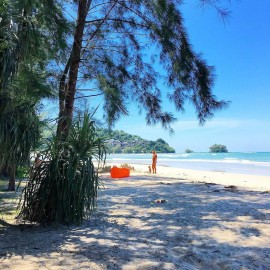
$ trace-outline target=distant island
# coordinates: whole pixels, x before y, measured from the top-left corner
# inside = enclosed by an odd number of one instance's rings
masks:
[[[149,153],[153,150],[159,153],[175,153],[175,149],[170,146],[167,142],[160,138],[155,141],[147,140],[143,139],[139,136],[129,134],[123,131],[116,130],[110,131],[107,129],[97,129],[98,136],[107,138],[107,144],[108,148],[111,153]]]
[[[225,145],[217,144],[215,144],[210,147],[209,148],[210,151],[208,152],[215,153],[227,153],[228,151],[228,150]]]

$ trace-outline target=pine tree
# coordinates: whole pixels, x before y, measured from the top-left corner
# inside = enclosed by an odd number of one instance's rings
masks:
[[[162,91],[157,84],[160,75],[155,68],[156,63],[160,65],[167,75],[162,79],[169,86],[169,98],[179,111],[183,110],[185,100],[190,100],[195,107],[197,116],[201,124],[213,115],[215,110],[224,108],[227,103],[216,99],[212,92],[213,83],[215,75],[213,67],[208,65],[204,59],[192,49],[184,23],[181,8],[182,1],[174,0],[135,0],[131,1],[117,0],[108,1],[92,0],[80,0],[73,3],[72,10],[76,10],[77,14],[72,16],[76,18],[74,31],[68,59],[61,77],[59,85],[59,111],[58,136],[66,137],[69,130],[69,125],[72,121],[75,100],[78,94],[78,83],[86,83],[98,91],[88,96],[104,95],[104,114],[110,126],[123,115],[128,113],[128,102],[137,102],[140,111],[145,111],[147,125],[161,123],[164,128],[171,128],[170,125],[175,119],[173,115],[163,110],[161,96]],[[222,10],[217,5],[218,1],[200,0],[202,5],[213,5],[222,15],[226,15],[226,10]]]
[[[51,1],[44,1],[44,3],[35,0],[29,1],[14,1],[4,0],[0,5],[1,14],[0,27],[0,104],[0,146],[1,150],[0,159],[0,168],[6,168],[10,177],[8,190],[15,190],[15,174],[17,165],[29,161],[30,150],[36,145],[40,135],[40,122],[37,110],[41,99],[53,95],[53,86],[56,81],[54,76],[50,67],[52,59],[55,61],[61,57],[56,54],[65,47],[64,33],[68,28],[59,6]],[[53,38],[55,34],[59,34],[59,38],[56,42]],[[56,11],[49,17],[49,11]]]

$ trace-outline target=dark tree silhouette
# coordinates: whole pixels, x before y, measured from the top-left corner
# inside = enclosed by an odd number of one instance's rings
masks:
[[[224,108],[227,103],[216,99],[212,92],[212,88],[215,76],[213,67],[208,65],[202,57],[193,50],[189,40],[187,31],[184,25],[181,9],[182,1],[174,0],[138,0],[134,1],[116,0],[107,1],[93,0],[81,0],[73,2],[72,9],[76,9],[76,23],[69,56],[64,67],[59,86],[59,113],[58,136],[66,137],[69,131],[69,124],[72,120],[78,82],[87,84],[97,91],[88,96],[104,95],[104,116],[110,126],[123,115],[128,113],[127,103],[132,102],[137,102],[139,112],[145,111],[147,125],[161,123],[163,127],[171,129],[170,125],[175,119],[172,114],[163,110],[161,96],[162,91],[157,84],[158,79],[162,79],[169,89],[168,97],[179,111],[183,110],[184,101],[188,99],[195,106],[197,115],[200,123],[204,123],[206,119],[212,116],[215,110]],[[217,6],[218,1],[201,1],[202,5],[213,5],[224,17],[227,11]],[[161,78],[156,68],[157,64],[167,74]]]

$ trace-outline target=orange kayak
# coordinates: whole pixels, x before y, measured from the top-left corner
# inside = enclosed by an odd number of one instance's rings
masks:
[[[129,177],[130,175],[130,170],[128,168],[124,168],[112,167],[110,171],[112,179],[113,178],[122,178]]]

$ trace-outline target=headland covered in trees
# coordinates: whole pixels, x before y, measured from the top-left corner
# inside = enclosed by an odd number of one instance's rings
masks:
[[[155,141],[149,140],[144,139],[139,136],[129,134],[121,130],[117,130],[111,131],[107,129],[98,129],[99,136],[104,137],[106,140],[109,151],[111,153],[117,154],[122,153],[128,154],[129,153],[150,153],[153,149],[159,153],[175,153],[175,149],[168,144],[167,142],[160,138]]]

